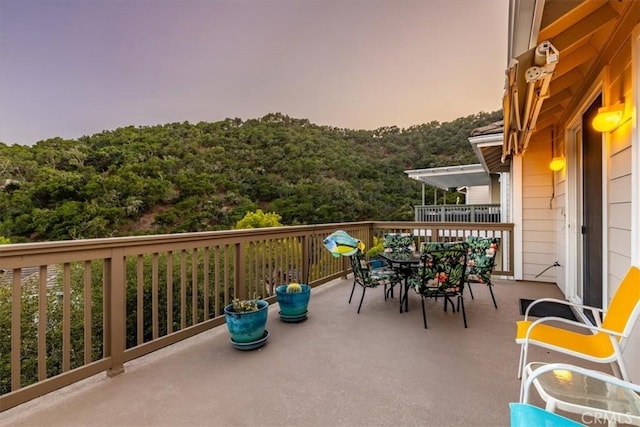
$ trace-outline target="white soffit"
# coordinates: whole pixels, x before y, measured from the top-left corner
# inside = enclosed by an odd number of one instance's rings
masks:
[[[501,161],[503,141],[503,132],[481,135],[469,137],[468,139],[478,159],[485,170],[489,172],[495,172],[501,169],[508,170],[509,166],[508,163],[504,164]],[[502,127],[500,129],[502,132]]]
[[[489,175],[481,164],[450,166],[425,169],[408,170],[404,171],[410,178],[445,190],[467,186],[475,186],[490,185],[490,179]]]

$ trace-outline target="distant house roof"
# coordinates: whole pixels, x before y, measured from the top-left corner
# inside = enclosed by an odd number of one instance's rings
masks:
[[[490,182],[490,176],[481,164],[472,164],[468,165],[450,166],[425,169],[407,170],[403,171],[411,178],[445,190],[467,186],[475,186],[488,185]]]
[[[471,133],[469,140],[477,157],[485,169],[489,173],[508,172],[510,168],[510,158],[505,159],[504,163],[502,162],[503,144],[504,136],[503,131],[504,121],[498,121],[485,126],[474,129]]]
[[[485,126],[474,129],[471,133],[471,137],[482,135],[487,135],[498,134],[503,133],[504,120],[498,121]]]
[[[408,170],[404,172],[412,179],[446,190],[454,188],[488,185],[490,181],[490,173],[509,171],[509,163],[502,164],[501,160],[503,140],[503,121],[498,121],[488,125],[474,129],[471,133],[469,140],[476,155],[481,163],[468,165],[439,167],[435,168]]]

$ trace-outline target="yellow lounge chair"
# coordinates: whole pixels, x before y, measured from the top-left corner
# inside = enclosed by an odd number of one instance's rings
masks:
[[[598,308],[570,303],[566,301],[549,298],[544,298],[537,300],[530,304],[526,311],[524,320],[517,322],[517,331],[516,342],[521,345],[520,361],[518,368],[518,378],[522,377],[523,368],[526,364],[529,343],[545,348],[594,362],[603,363],[611,363],[615,373],[623,379],[629,381],[628,373],[622,357],[622,351],[640,314],[640,269],[632,266],[618,287],[612,299],[606,312]],[[581,310],[585,309],[591,310],[597,325],[586,324],[557,317],[544,317],[531,322],[528,317],[529,311],[537,302],[550,301],[564,304]],[[574,330],[564,328],[562,324],[569,326]],[[604,315],[601,323],[600,314]],[[555,325],[548,325],[551,321]],[[576,328],[581,331],[576,332]]]

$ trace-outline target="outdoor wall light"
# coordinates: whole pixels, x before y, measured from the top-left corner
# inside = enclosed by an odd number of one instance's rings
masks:
[[[599,132],[609,132],[616,128],[620,123],[623,115],[624,107],[624,103],[618,103],[610,106],[599,108],[596,117],[592,120],[592,125],[595,130]]]
[[[556,172],[560,171],[565,168],[566,164],[566,160],[564,156],[560,156],[558,157],[554,157],[549,164],[549,168],[553,171]]]

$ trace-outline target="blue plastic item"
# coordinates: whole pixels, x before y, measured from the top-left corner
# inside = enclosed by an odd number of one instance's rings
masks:
[[[370,262],[371,268],[374,269],[382,268],[386,266],[386,264],[384,260],[380,259],[372,259]]]
[[[509,403],[511,420],[511,427],[584,427],[585,425],[565,417],[548,411],[533,405],[522,403]]]

